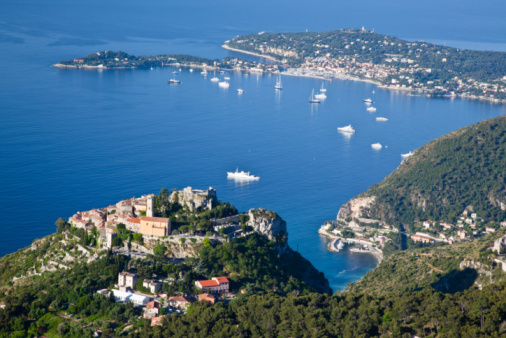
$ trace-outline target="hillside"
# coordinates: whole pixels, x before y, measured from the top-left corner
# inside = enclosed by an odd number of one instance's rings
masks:
[[[441,292],[448,293],[462,292],[474,285],[481,286],[499,282],[505,278],[506,274],[502,269],[502,264],[506,264],[506,262],[499,264],[499,255],[491,250],[494,240],[506,234],[505,228],[498,232],[472,241],[461,242],[457,244],[413,249],[398,251],[387,257],[374,269],[368,272],[361,280],[348,285],[347,291],[362,293],[381,295],[393,294],[400,295],[427,287],[431,287]]]
[[[500,222],[506,221],[506,146],[506,116],[500,116],[456,131],[439,138],[419,148],[392,173],[383,180],[344,205],[339,212],[338,219],[343,220],[360,217],[380,220],[393,225],[402,224],[413,231],[421,229],[420,221],[427,220],[439,222],[431,228],[437,230],[441,223],[464,223],[466,231],[483,231],[486,224],[497,229]],[[469,221],[463,216],[462,212],[476,213],[476,219]]]

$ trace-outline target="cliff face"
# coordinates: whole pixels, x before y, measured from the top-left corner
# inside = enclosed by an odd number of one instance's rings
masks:
[[[265,236],[270,240],[274,240],[280,236],[283,236],[287,238],[287,231],[286,222],[282,219],[274,212],[268,211],[265,209],[251,209],[249,212],[249,221],[247,225],[252,226],[254,231]]]
[[[337,221],[344,221],[348,218],[361,218],[364,214],[368,214],[371,205],[375,202],[376,198],[374,195],[370,197],[358,197],[354,198],[343,205],[340,209],[337,215]]]

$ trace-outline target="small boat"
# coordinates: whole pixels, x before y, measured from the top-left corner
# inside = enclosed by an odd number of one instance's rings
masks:
[[[201,75],[207,76],[208,72],[205,70],[201,72]]]
[[[387,119],[389,118],[382,117],[376,117],[376,121],[384,122],[389,120]]]
[[[218,77],[214,77],[210,79],[210,81],[215,82],[219,82],[219,78]]]
[[[229,79],[230,81],[230,77],[224,77],[224,79],[228,81]]]
[[[315,95],[315,98],[318,99],[323,100],[327,98],[327,96],[322,92],[318,93],[320,94]]]
[[[316,98],[315,98],[314,94],[314,90],[313,88],[311,95],[309,99],[309,103],[321,103],[321,100],[320,100]]]
[[[244,181],[249,180],[258,180],[261,178],[250,174],[250,172],[238,171],[238,167],[235,172],[227,172],[227,178],[228,178],[236,180],[240,180]]]
[[[220,87],[224,88],[228,88],[230,87],[230,83],[226,81],[223,81],[218,83]]]
[[[371,106],[372,107],[368,107],[366,110],[370,112],[375,112],[376,110],[376,108]]]
[[[282,77],[278,76],[278,79],[274,87],[277,90],[281,90],[283,89],[282,86],[281,78]]]
[[[368,104],[373,103],[372,99],[368,98],[366,99],[364,99],[363,102],[366,103],[370,103]]]
[[[328,90],[324,88],[324,85],[323,82],[320,90],[320,93],[324,93]]]
[[[189,72],[193,72],[195,70],[192,68],[190,68]]]
[[[337,131],[345,133],[354,133],[356,132],[354,128],[350,125],[343,127],[339,127],[338,126]]]
[[[244,93],[245,91],[243,89],[239,88],[238,90],[237,88],[237,93],[240,94]]]
[[[404,160],[405,159],[409,157],[413,154],[411,150],[410,152],[405,154],[401,154],[401,156]]]
[[[218,72],[221,74],[224,74],[226,72],[222,70]]]
[[[178,73],[178,71],[174,71],[171,73],[176,74]]]
[[[250,75],[247,73],[245,73],[244,76],[247,77]]]
[[[181,81],[174,78],[175,79],[169,79],[168,82],[170,84],[180,84],[181,82]]]
[[[153,70],[153,67],[149,68],[152,70]]]
[[[375,90],[374,91],[373,89],[372,94],[375,94]]]
[[[373,143],[375,144],[371,144],[371,148],[375,150],[380,150],[382,147],[383,146],[379,143]]]
[[[179,72],[183,71],[181,70],[183,69],[179,68]]]

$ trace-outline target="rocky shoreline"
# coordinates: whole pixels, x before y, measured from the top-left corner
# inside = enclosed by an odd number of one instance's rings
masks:
[[[374,256],[378,261],[378,266],[383,259],[383,255],[382,251],[376,248],[371,245],[372,243],[359,239],[345,238],[327,233],[326,231],[320,228],[318,231],[319,234],[325,237],[332,239],[332,242],[329,243],[327,248],[329,251],[338,253],[343,249],[338,247],[340,243],[342,244],[345,242],[353,242],[365,245],[369,247],[369,250],[356,250],[350,249],[350,252],[363,253],[370,254]]]

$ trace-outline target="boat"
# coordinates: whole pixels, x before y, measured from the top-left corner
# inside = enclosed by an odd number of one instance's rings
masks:
[[[373,143],[375,144],[371,144],[371,148],[376,150],[380,150],[382,147],[383,146],[379,143]]]
[[[339,127],[338,126],[337,131],[345,133],[354,133],[356,132],[354,128],[350,125],[343,127]]]
[[[176,74],[178,73],[178,71],[174,71],[171,73]]]
[[[405,154],[401,154],[401,156],[404,160],[405,159],[409,157],[413,154],[411,150],[410,152]]]
[[[383,122],[388,121],[388,118],[382,117],[376,117],[376,121],[380,121]]]
[[[240,173],[237,167],[235,172],[227,172],[227,178],[233,179],[236,180],[244,180],[242,181],[251,180],[258,180],[261,178],[260,177],[252,175],[248,172],[240,171]]]
[[[324,93],[328,90],[324,88],[324,85],[323,82],[320,90],[320,93]]]
[[[230,81],[230,77],[224,77],[224,79],[228,81],[229,79]]]
[[[153,67],[149,68],[152,70],[153,70]]]
[[[373,103],[372,99],[368,98],[366,99],[364,99],[363,102],[366,103]]]
[[[169,79],[168,82],[170,84],[180,84],[181,82],[181,81],[174,78],[175,79]]]
[[[221,74],[224,74],[225,72],[226,71],[222,70],[218,72]]]
[[[190,68],[189,72],[193,72],[195,70],[192,68]]]
[[[245,91],[243,89],[239,88],[238,90],[237,88],[237,93],[240,94],[244,93]]]
[[[219,82],[219,78],[218,77],[214,77],[210,79],[210,81],[215,82]]]
[[[317,99],[323,100],[327,98],[327,97],[324,93],[320,91],[320,93],[316,95],[315,96],[316,100]]]
[[[230,87],[230,83],[226,81],[223,81],[218,83],[220,87],[224,88],[228,88]]]
[[[278,90],[282,90],[283,89],[282,86],[281,78],[282,77],[278,76],[278,79],[274,87],[274,88]]]
[[[373,89],[372,94],[375,94],[375,90],[374,91]]]
[[[316,98],[315,98],[314,94],[314,90],[313,88],[311,95],[309,99],[309,103],[321,103],[321,100],[320,100]]]
[[[366,110],[370,112],[375,112],[376,110],[376,108],[371,106],[372,107],[368,107]]]

